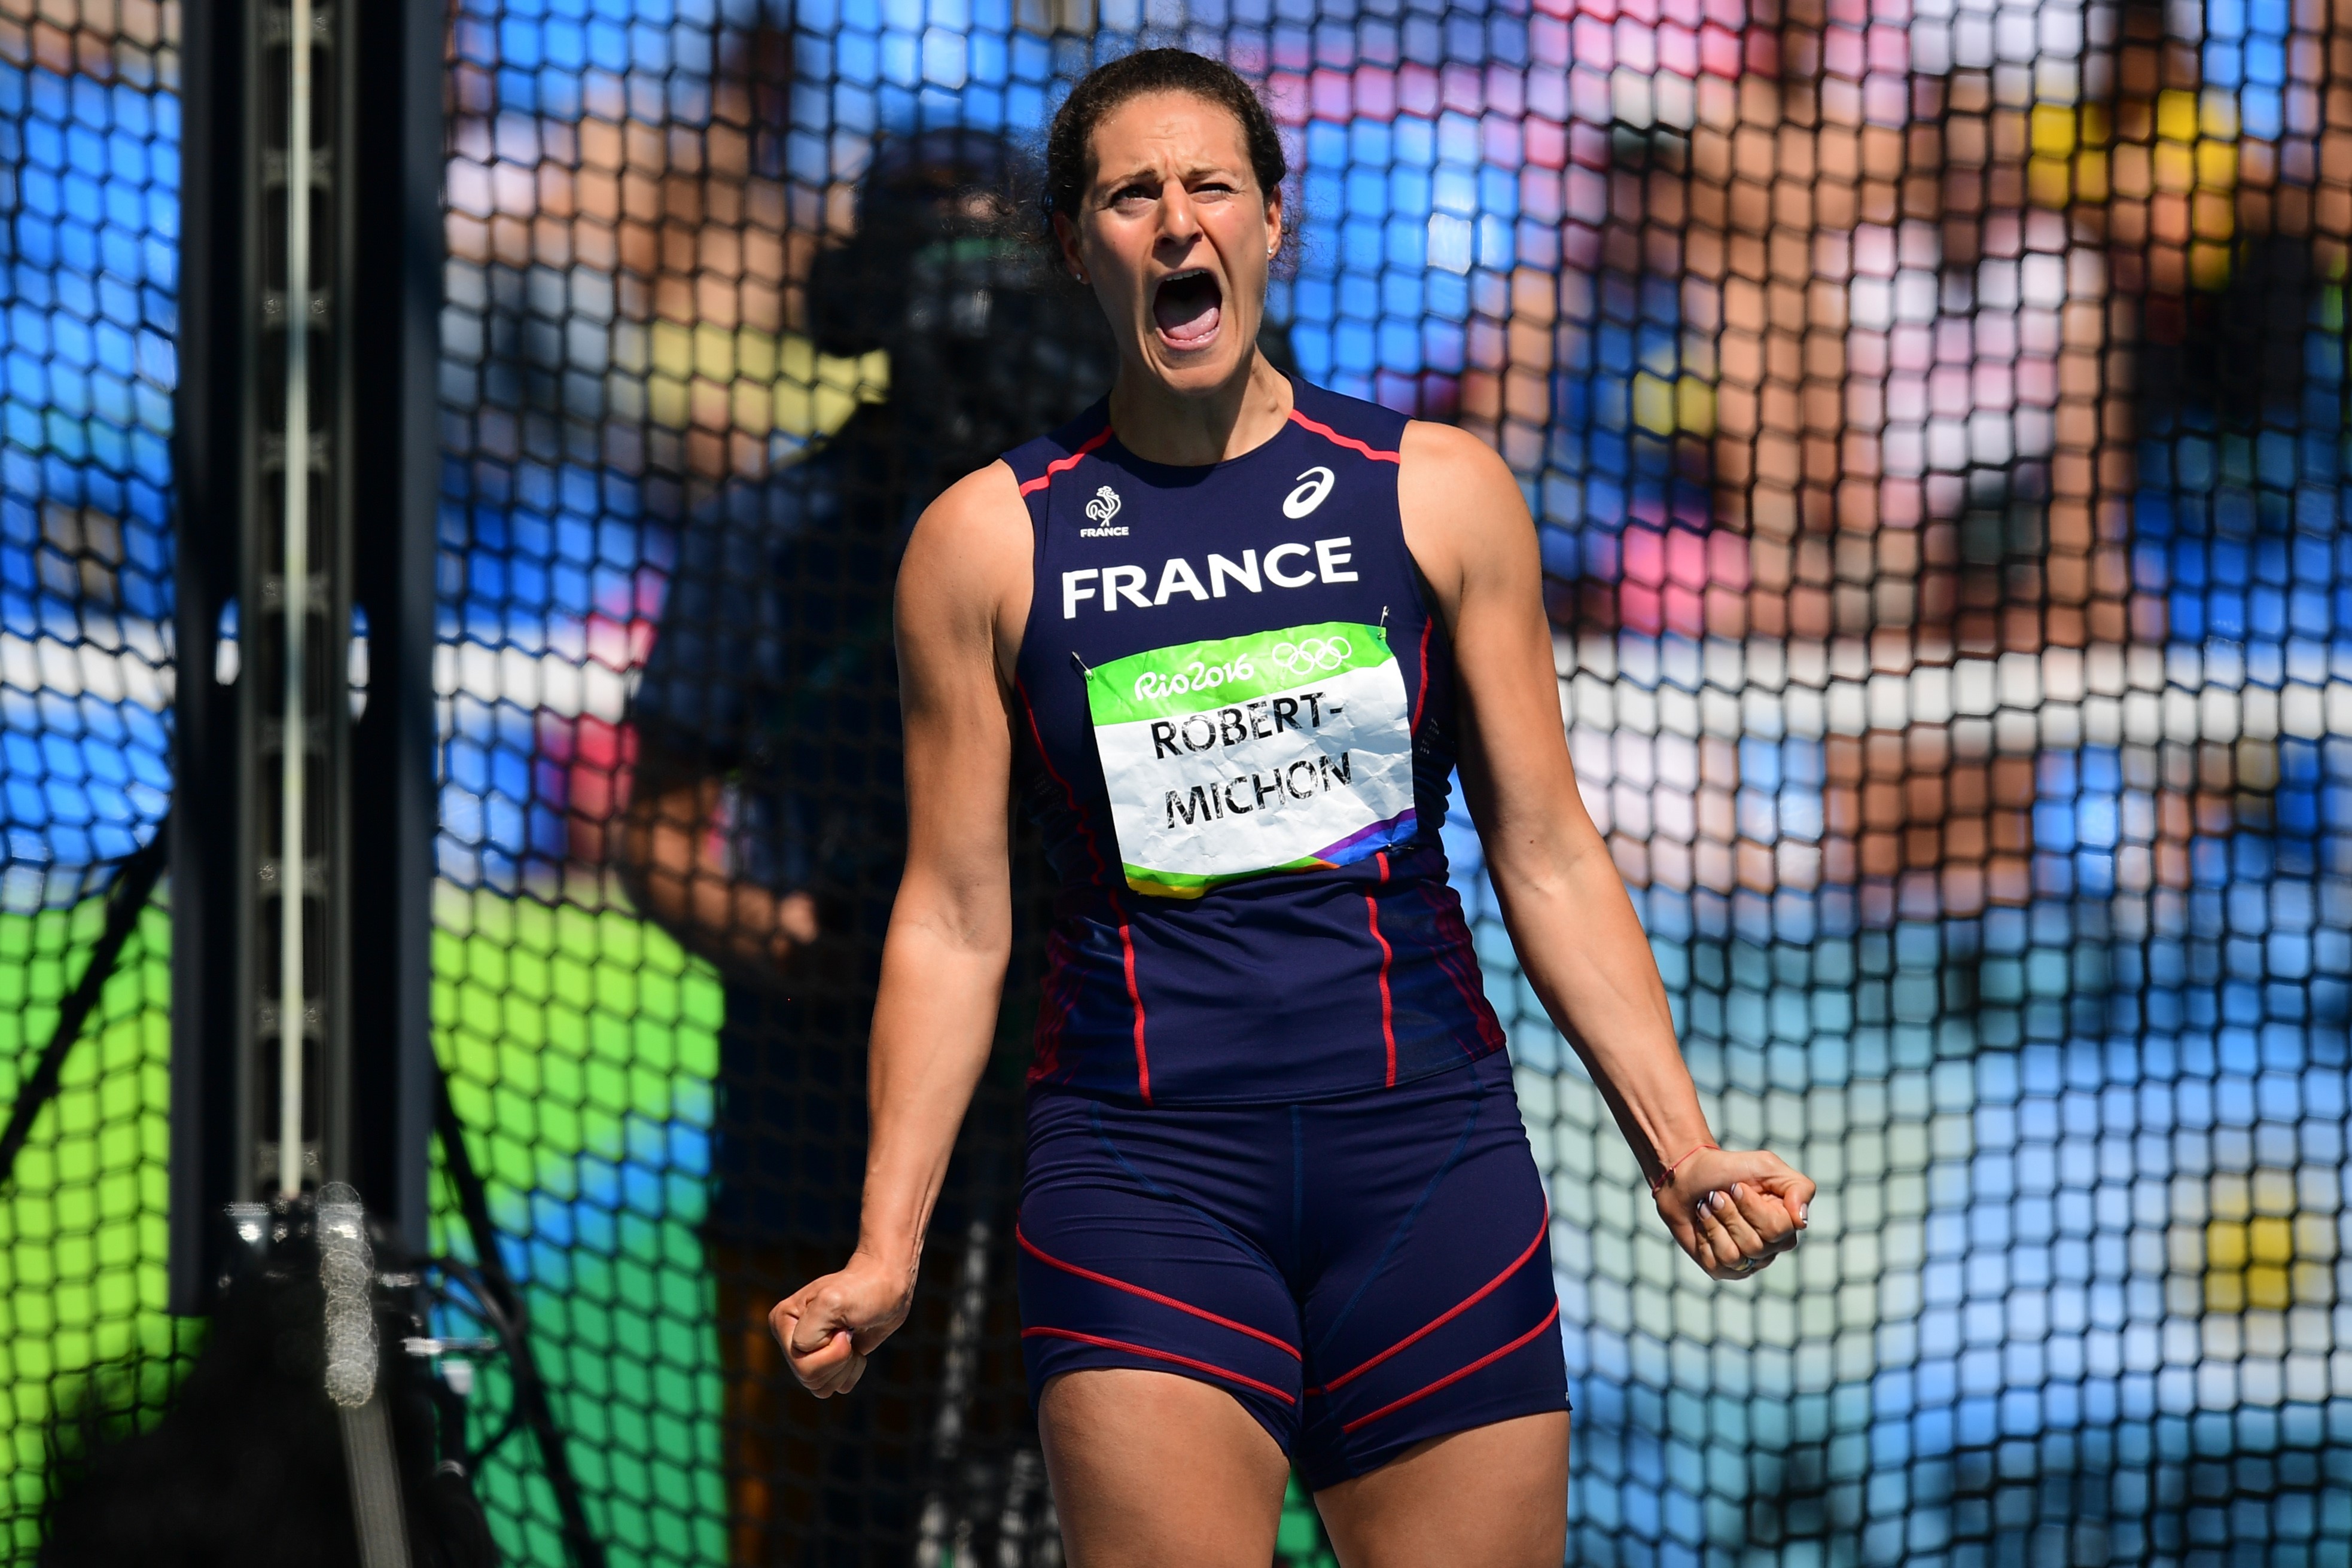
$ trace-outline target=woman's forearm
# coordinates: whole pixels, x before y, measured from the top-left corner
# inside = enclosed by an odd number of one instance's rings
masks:
[[[959,1130],[990,1053],[1009,952],[1009,932],[959,930],[953,919],[926,918],[907,909],[904,894],[885,946],[881,985],[874,1019],[869,1072],[870,1133],[858,1249],[911,1278],[919,1261],[923,1237],[945,1176]]]
[[[1693,1151],[1714,1142],[1675,1039],[1672,1016],[1653,954],[1620,877],[1597,834],[1576,834],[1587,843],[1561,842],[1568,833],[1543,833],[1520,854],[1493,857],[1493,883],[1527,977],[1556,1025],[1582,1059],[1652,1183]]]

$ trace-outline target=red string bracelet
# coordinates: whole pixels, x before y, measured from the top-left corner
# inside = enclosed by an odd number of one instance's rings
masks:
[[[1711,1142],[1702,1142],[1673,1162],[1664,1166],[1659,1175],[1650,1180],[1651,1190],[1654,1193],[1670,1184],[1678,1166],[1699,1152],[1706,1151],[1720,1152],[1720,1146]]]

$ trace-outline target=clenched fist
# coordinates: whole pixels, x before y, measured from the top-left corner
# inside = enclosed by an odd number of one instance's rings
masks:
[[[1750,1277],[1797,1244],[1816,1185],[1769,1152],[1727,1152],[1710,1148],[1696,1151],[1671,1169],[1671,1177],[1656,1189],[1655,1199],[1662,1217],[1684,1250],[1714,1279],[1730,1281]]]
[[[857,1385],[869,1355],[905,1321],[910,1308],[915,1277],[914,1267],[894,1267],[860,1251],[840,1270],[813,1281],[772,1308],[769,1322],[797,1382],[820,1399],[848,1393]]]

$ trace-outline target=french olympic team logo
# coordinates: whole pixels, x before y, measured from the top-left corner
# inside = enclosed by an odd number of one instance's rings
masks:
[[[1095,526],[1080,528],[1081,538],[1125,537],[1129,531],[1125,526],[1113,526],[1112,520],[1122,507],[1121,497],[1111,486],[1105,485],[1085,504],[1084,514]]]
[[[1328,495],[1336,481],[1336,475],[1328,467],[1315,466],[1297,476],[1302,483],[1286,496],[1283,504],[1284,515],[1292,519],[1301,519],[1313,513]]]

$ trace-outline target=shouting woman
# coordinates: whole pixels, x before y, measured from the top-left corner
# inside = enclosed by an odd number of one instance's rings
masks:
[[[1144,50],[1081,80],[1050,131],[1045,200],[1059,261],[1097,298],[1121,350],[1116,384],[1087,415],[960,482],[927,510],[909,542],[897,589],[910,835],[872,1031],[870,1144],[859,1245],[845,1265],[775,1306],[772,1320],[796,1377],[820,1397],[846,1392],[909,1308],[928,1217],[990,1044],[1011,942],[1007,821],[1015,793],[1040,820],[1062,890],[1039,1023],[1020,1228],[1024,1350],[1070,1562],[1264,1568],[1295,1464],[1347,1564],[1556,1564],[1563,1554],[1569,1418],[1544,1192],[1517,1107],[1503,1032],[1486,998],[1439,835],[1456,768],[1523,970],[1611,1105],[1682,1249],[1716,1279],[1743,1279],[1795,1244],[1814,1185],[1771,1155],[1718,1150],[1677,1049],[1664,993],[1629,898],[1580,800],[1562,733],[1535,530],[1507,468],[1473,437],[1291,382],[1256,350],[1266,279],[1286,236],[1279,137],[1249,87],[1223,65],[1178,50]]]

